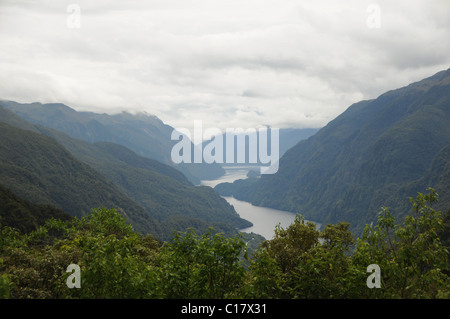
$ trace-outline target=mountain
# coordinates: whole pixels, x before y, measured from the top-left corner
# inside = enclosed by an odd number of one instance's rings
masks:
[[[49,219],[53,218],[61,220],[69,220],[73,217],[61,210],[49,205],[36,205],[19,197],[8,189],[0,185],[0,224],[3,226],[8,226],[17,229],[22,232],[27,233],[37,229],[37,228],[45,223]]]
[[[138,206],[144,209],[147,215],[151,216],[153,225],[158,225],[160,239],[165,240],[171,236],[174,230],[183,230],[188,227],[194,227],[200,232],[212,226],[217,230],[229,233],[236,228],[250,227],[251,223],[240,218],[231,205],[218,195],[215,191],[208,187],[196,187],[191,184],[182,173],[174,168],[151,159],[140,156],[123,146],[107,142],[90,143],[85,141],[72,138],[66,134],[53,129],[31,124],[20,118],[16,115],[0,106],[0,120],[7,121],[23,128],[49,137],[67,150],[78,160],[92,168],[113,184],[122,195],[130,199]]]
[[[185,224],[189,224],[189,219],[193,218],[207,222],[211,225],[217,222],[226,223],[238,228],[250,227],[250,223],[240,218],[233,208],[210,187],[194,186],[178,171],[168,166],[147,158],[138,155],[132,151],[120,145],[107,142],[89,143],[84,141],[73,139],[66,135],[54,130],[40,127],[40,131],[44,134],[51,137],[66,148],[77,158],[95,169],[112,182],[125,194],[147,210],[151,216],[162,223],[171,217],[184,218]]]
[[[250,201],[254,204],[301,213],[308,219],[324,223],[334,223],[340,221],[349,221],[355,231],[361,231],[366,223],[376,222],[376,215],[382,206],[390,206],[395,216],[403,217],[407,212],[404,203],[408,204],[408,197],[415,197],[417,192],[425,192],[427,187],[434,187],[441,196],[439,209],[446,209],[450,202],[449,186],[450,160],[450,68],[423,80],[398,89],[387,92],[372,100],[363,101],[353,104],[344,112],[308,139],[300,142],[286,152],[280,160],[280,167],[276,174],[262,176],[258,182],[233,194],[238,198]]]
[[[141,207],[125,195],[111,182],[92,168],[76,159],[73,155],[52,139],[35,132],[10,126],[4,122],[0,122],[0,176],[1,184],[18,196],[34,204],[50,205],[73,216],[82,216],[90,212],[92,208],[103,206],[117,209],[125,214],[137,231],[153,234],[159,236],[160,230],[157,222]]]
[[[226,156],[226,152],[229,151],[226,146],[227,140],[227,134],[225,133],[219,136],[223,143],[223,164],[221,164],[224,168],[238,164],[238,155],[241,151],[245,156],[245,163],[241,164],[252,166],[266,166],[270,164],[260,162],[259,149],[259,140],[261,132],[255,129],[255,133],[256,138],[254,141],[254,148],[258,154],[256,163],[250,163],[249,158],[249,151],[251,148],[251,140],[248,133],[243,128],[243,132],[236,131],[232,136],[233,138],[233,149],[234,159],[231,163],[227,163]],[[316,133],[319,129],[313,128],[296,129],[294,128],[281,128],[279,131],[279,144],[278,142],[279,156],[283,156],[285,152],[300,141],[309,137]],[[271,154],[272,147],[270,135],[268,133],[267,142],[267,146],[268,154]],[[212,139],[207,141],[203,142],[202,148],[204,148],[214,140]],[[240,140],[244,141],[244,148],[240,150]]]
[[[138,154],[178,168],[193,184],[199,184],[202,179],[214,179],[223,175],[224,171],[220,165],[203,163],[197,164],[181,164],[175,165],[171,160],[171,150],[177,141],[171,141],[171,135],[174,129],[156,117],[145,113],[133,114],[125,112],[113,115],[88,112],[78,112],[62,103],[50,103],[46,104],[36,103],[23,104],[12,101],[1,101],[2,105],[29,122],[61,131],[72,137],[90,142],[110,142],[122,145],[132,150]]]
[[[306,139],[318,132],[319,128],[305,128],[301,129],[289,128],[282,128],[279,133],[280,141],[279,140],[280,157],[286,153],[292,147],[302,140]]]

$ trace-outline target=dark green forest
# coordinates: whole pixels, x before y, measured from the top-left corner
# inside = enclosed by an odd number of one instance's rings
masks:
[[[258,248],[250,253],[242,235],[226,236],[211,229],[199,236],[193,229],[176,233],[169,242],[161,242],[151,235],[139,234],[115,209],[97,208],[85,216],[62,219],[50,212],[32,230],[13,227],[15,222],[21,225],[21,217],[0,226],[0,298],[68,298],[73,299],[127,298],[140,299],[201,298],[208,299],[241,298],[290,299],[335,298],[367,299],[450,298],[449,242],[450,226],[449,219],[433,208],[439,198],[433,188],[410,199],[410,213],[403,223],[398,223],[387,208],[381,208],[376,225],[366,225],[363,236],[357,238],[350,232],[348,223],[328,224],[319,231],[312,222],[306,222],[300,214],[288,228],[277,227],[274,238],[263,242]],[[5,190],[9,202],[6,206],[25,213],[31,208]],[[378,279],[372,272],[370,265],[377,265],[380,271]],[[80,266],[77,280],[69,265]],[[1,206],[2,211],[10,209]]]

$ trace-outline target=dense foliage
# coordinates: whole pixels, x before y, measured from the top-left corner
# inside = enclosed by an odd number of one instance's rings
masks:
[[[33,204],[17,196],[9,190],[0,185],[0,220],[2,225],[13,227],[22,232],[27,233],[37,229],[40,226],[44,224],[46,220],[52,218],[64,220],[70,220],[72,217],[63,211],[52,206],[48,205],[39,205]]]
[[[329,224],[320,231],[315,224],[306,221],[299,215],[288,228],[277,227],[275,237],[263,243],[254,254],[248,254],[246,243],[242,236],[228,237],[211,229],[200,236],[191,230],[176,234],[170,242],[160,242],[150,235],[142,235],[136,232],[117,211],[104,208],[95,209],[87,216],[64,221],[52,218],[33,232],[23,233],[8,226],[0,226],[0,297],[5,298],[450,298],[450,288],[448,248],[440,238],[448,238],[449,232],[440,213],[432,207],[437,199],[436,193],[431,189],[428,194],[420,194],[411,202],[413,211],[400,225],[385,208],[380,212],[377,225],[367,225],[363,236],[355,240],[348,223]],[[380,288],[369,288],[368,283],[372,278],[367,266],[375,264],[380,268]],[[70,264],[79,265],[81,284],[79,288],[69,288],[66,282],[72,282]]]

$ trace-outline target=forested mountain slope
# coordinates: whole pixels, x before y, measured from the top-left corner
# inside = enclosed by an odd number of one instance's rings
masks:
[[[441,208],[445,210],[449,197],[448,160],[448,150],[450,142],[450,69],[438,73],[428,78],[399,89],[390,91],[373,100],[363,101],[356,103],[310,138],[299,143],[288,151],[281,159],[279,171],[273,175],[265,175],[252,188],[234,195],[243,199],[250,200],[253,204],[277,208],[301,213],[309,219],[325,223],[334,223],[340,221],[349,221],[355,229],[361,230],[365,223],[375,222],[381,206],[391,205],[394,214],[402,216],[406,213],[400,206],[409,197],[415,197],[417,192],[425,192],[427,187],[435,187],[441,198]]]
[[[103,206],[117,209],[126,215],[129,221],[138,231],[160,235],[158,224],[145,210],[121,192],[118,187],[94,169],[78,160],[69,152],[51,138],[34,132],[14,127],[0,121],[0,176],[1,184],[19,196],[33,203],[51,205],[64,211],[73,216],[82,216],[90,212],[92,208]]]
[[[98,199],[92,202],[83,198],[89,193],[91,180],[85,182],[82,190],[71,190],[60,200],[68,203],[71,209],[50,198],[58,188],[67,190],[65,183],[74,183],[70,178],[57,172],[44,170],[39,166],[48,161],[47,157],[50,153],[37,142],[36,154],[27,151],[28,145],[20,147],[22,139],[30,135],[35,138],[41,134],[51,137],[52,144],[65,147],[76,160],[81,162],[97,173],[116,190],[110,194],[120,202],[125,199],[129,204],[125,207],[132,205],[139,207],[140,213],[149,216],[153,229],[151,233],[164,240],[169,238],[175,230],[183,230],[191,226],[200,232],[212,226],[227,233],[237,228],[250,226],[252,224],[240,218],[231,205],[210,188],[193,186],[178,170],[154,160],[140,156],[123,146],[106,142],[92,143],[72,138],[62,132],[29,123],[0,106],[1,121],[7,121],[27,130],[15,130],[19,140],[12,140],[2,151],[3,156],[10,155],[19,152],[16,156],[22,160],[15,169],[26,167],[27,155],[33,156],[36,162],[32,169],[42,171],[34,181],[24,181],[17,173],[5,181],[12,190],[32,202],[52,204],[74,215],[80,214],[80,205],[83,206],[82,214],[86,213],[86,207],[111,206],[111,201],[102,201]],[[57,174],[56,178],[51,180],[54,184],[44,195],[40,179],[48,179],[51,174]],[[12,167],[7,167],[2,174],[11,174]],[[146,223],[136,228],[144,232],[149,232],[144,227]],[[59,166],[59,161],[54,161],[54,165]],[[83,203],[71,203],[78,200]],[[5,159],[5,164],[12,161]],[[122,210],[128,214],[126,207]],[[8,140],[5,134],[4,143]],[[44,154],[38,154],[41,149]],[[25,188],[30,190],[24,193]]]
[[[66,221],[72,218],[70,215],[61,210],[49,205],[35,205],[19,197],[8,189],[0,185],[0,225],[11,227],[17,229],[22,232],[27,233],[35,230],[49,219],[53,218]]]

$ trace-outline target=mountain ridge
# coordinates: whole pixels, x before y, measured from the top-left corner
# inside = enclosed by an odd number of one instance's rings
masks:
[[[33,203],[51,205],[68,213],[72,216],[80,217],[90,212],[92,208],[104,205],[126,213],[128,218],[138,231],[159,235],[157,224],[144,210],[120,192],[115,185],[89,166],[79,161],[70,153],[51,138],[32,131],[28,131],[0,122],[0,130],[2,138],[0,144],[0,164],[1,184],[9,189],[16,195]]]
[[[128,198],[129,202],[138,207],[141,215],[147,215],[153,219],[151,223],[155,228],[153,234],[160,238],[165,239],[169,238],[173,231],[194,225],[206,229],[210,226],[214,226],[219,230],[231,231],[232,227],[249,227],[250,223],[241,219],[229,204],[211,189],[201,188],[193,186],[182,173],[175,169],[151,159],[139,156],[132,151],[120,145],[107,142],[90,143],[85,141],[72,138],[66,134],[53,129],[31,124],[20,118],[16,115],[0,106],[0,121],[9,121],[29,131],[25,134],[16,128],[16,136],[42,135],[50,139],[53,146],[64,147],[77,161],[81,161],[96,173],[102,175],[101,180],[105,179],[116,188],[114,197],[121,198]],[[40,176],[33,175],[33,180],[28,182],[27,187],[33,189],[28,194],[20,193],[21,187],[12,187],[15,192],[27,199],[37,202],[45,202],[59,207],[59,203],[48,200],[40,186]],[[14,166],[4,167],[3,174],[10,173],[15,170],[23,170],[24,163],[30,160],[24,152],[31,146],[18,149],[17,143],[13,141],[0,152],[4,156],[13,153],[7,150],[16,151],[18,157],[22,158],[23,163]],[[13,174],[6,187],[18,182],[18,176],[27,176],[31,174],[25,170],[19,174]],[[73,191],[75,197],[82,201],[84,197]],[[144,221],[137,229],[145,232]],[[98,201],[95,206],[109,203]],[[45,178],[48,173],[44,170],[41,175]],[[33,158],[40,157],[37,151]],[[51,194],[56,193],[55,189],[51,188]],[[123,213],[127,214],[127,209],[123,209]],[[72,215],[76,215],[74,211],[69,211]],[[39,160],[34,167],[39,167]],[[168,229],[171,227],[179,227],[176,229]],[[89,190],[89,184],[84,186]],[[5,160],[3,164],[11,161]],[[83,194],[83,189],[78,191]]]
[[[141,113],[133,114],[126,112],[114,114],[87,112],[79,112],[62,103],[42,103],[38,102],[28,103],[20,103],[3,99],[0,103],[8,109],[31,123],[55,129],[65,133],[72,137],[90,142],[110,142],[122,145],[142,156],[150,158],[179,169],[193,184],[200,184],[201,179],[214,179],[224,174],[224,170],[220,165],[203,163],[199,164],[181,164],[175,165],[171,160],[171,149],[176,142],[171,140],[171,134],[174,129],[155,116]]]
[[[400,206],[396,206],[395,202],[401,202],[408,198],[391,197],[391,194],[405,194],[399,190],[422,178],[428,170],[439,152],[450,144],[450,77],[450,69],[435,73],[437,74],[399,89],[389,91],[374,99],[355,103],[311,137],[299,143],[287,151],[280,161],[280,168],[276,174],[262,176],[258,182],[235,193],[235,197],[252,202],[252,204],[303,213],[306,218],[323,223],[332,223],[340,221],[348,221],[360,232],[366,223],[376,222],[376,214],[389,198],[397,216],[404,216]],[[422,186],[409,188],[408,196],[415,197],[416,192],[425,192]],[[449,196],[446,189],[441,186],[437,189],[446,203]]]

